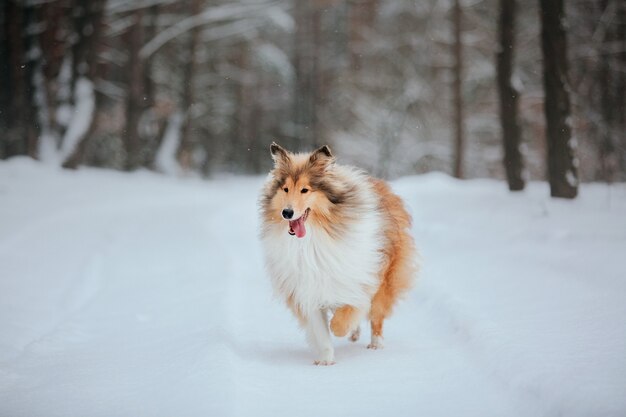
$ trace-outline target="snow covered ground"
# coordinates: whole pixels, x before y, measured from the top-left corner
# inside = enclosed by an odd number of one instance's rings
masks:
[[[0,163],[0,417],[169,416],[626,416],[626,186],[583,185],[576,201],[550,200],[546,183],[533,183],[525,193],[510,194],[503,183],[489,180],[456,181],[439,174],[400,179],[392,185],[407,200],[414,217],[414,233],[423,257],[423,268],[417,287],[386,324],[386,349],[378,351],[365,350],[368,334],[356,344],[336,339],[337,366],[317,368],[295,321],[281,304],[273,300],[260,255],[256,201],[262,178],[227,178],[219,180],[176,179],[145,172],[130,174],[88,169],[61,171],[21,158]]]

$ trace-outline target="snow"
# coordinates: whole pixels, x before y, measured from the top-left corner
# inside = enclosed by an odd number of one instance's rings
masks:
[[[158,150],[155,159],[155,166],[158,171],[172,175],[181,174],[181,168],[178,162],[176,153],[179,146],[180,140],[181,126],[184,118],[180,112],[176,112],[171,115],[168,121],[168,125],[163,137],[161,145]]]
[[[269,43],[264,43],[254,49],[254,56],[262,68],[275,71],[276,73],[280,75],[281,79],[288,82],[294,78],[294,71],[288,56],[278,47]]]
[[[572,169],[566,171],[565,179],[566,179],[568,185],[572,187],[576,187],[578,184],[578,180],[576,175]],[[575,163],[574,166],[576,166]]]
[[[63,138],[59,156],[61,163],[70,157],[88,130],[92,120],[95,106],[95,98],[94,94],[93,83],[85,77],[81,77],[76,81],[75,104],[73,111],[73,115]]]
[[[275,6],[268,9],[267,14],[268,19],[277,27],[287,32],[293,32],[295,27],[295,22],[292,16],[288,13],[282,8],[278,6]]]
[[[235,177],[204,181],[193,178],[178,179],[141,171],[130,174],[90,169],[67,171],[20,158],[0,162],[0,416],[257,416],[384,415],[392,411],[395,416],[622,416],[626,414],[626,273],[626,185],[581,184],[577,200],[550,199],[546,183],[530,183],[525,192],[509,194],[504,183],[490,180],[456,181],[439,173],[400,179],[392,185],[407,201],[414,218],[414,233],[423,258],[423,268],[416,288],[386,324],[385,350],[375,351],[364,349],[370,334],[366,329],[357,344],[335,339],[337,365],[330,367],[312,366],[313,356],[289,311],[273,297],[263,266],[257,235],[259,225],[256,203],[263,177]]]

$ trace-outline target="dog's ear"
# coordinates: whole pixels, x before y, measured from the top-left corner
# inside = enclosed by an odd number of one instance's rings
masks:
[[[288,159],[288,154],[286,150],[276,143],[272,142],[270,146],[270,151],[273,159],[275,163],[276,164],[287,161]]]
[[[321,163],[325,165],[331,165],[335,160],[328,145],[324,145],[313,152],[310,157],[309,160],[311,164]]]

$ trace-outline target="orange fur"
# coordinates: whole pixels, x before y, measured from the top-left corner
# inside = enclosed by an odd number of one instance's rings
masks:
[[[380,273],[380,284],[372,300],[369,316],[371,323],[372,336],[383,337],[383,322],[392,312],[393,307],[401,296],[412,287],[412,278],[416,272],[416,263],[414,258],[416,251],[412,237],[408,232],[411,222],[410,216],[404,207],[402,200],[394,194],[384,181],[376,179],[371,179],[375,192],[379,195],[381,203],[381,209],[384,214],[386,243],[383,253],[383,262]],[[330,325],[334,335],[341,338],[358,326],[359,312],[352,306],[347,305],[341,307],[336,310]]]
[[[330,328],[335,336],[340,337],[346,336],[350,330],[354,329],[358,325],[358,321],[360,318],[359,311],[352,306],[347,305],[341,307],[336,310],[330,324]]]
[[[381,283],[373,298],[369,315],[370,317],[372,334],[376,336],[382,336],[383,321],[391,314],[393,306],[398,300],[411,286],[417,269],[415,256],[416,252],[415,246],[409,231],[411,220],[410,216],[404,207],[402,200],[392,192],[388,185],[382,180],[372,179],[375,191],[379,195],[385,219],[385,234],[387,241],[384,251],[384,259],[380,273]]]

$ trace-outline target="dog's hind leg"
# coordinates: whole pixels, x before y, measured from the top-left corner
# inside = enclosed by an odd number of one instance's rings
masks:
[[[330,323],[330,327],[334,335],[338,337],[346,336],[350,332],[354,332],[358,327],[361,320],[365,315],[362,310],[350,305],[344,305],[336,310]]]
[[[372,300],[369,316],[371,323],[371,342],[368,346],[369,349],[379,349],[383,348],[383,324],[385,319],[390,316],[394,305],[402,295],[411,287],[417,267],[412,239],[409,234],[404,231],[395,235],[390,245],[389,251],[390,255],[382,271],[381,284]]]
[[[385,229],[386,245],[382,252],[383,256],[380,273],[380,286],[372,299],[369,317],[371,321],[371,342],[367,347],[373,349],[379,349],[383,347],[383,322],[391,314],[393,306],[400,297],[412,286],[417,270],[417,255],[413,239],[410,233],[411,219],[400,198],[392,192],[388,185],[381,181],[376,180],[372,182],[381,200],[382,209],[386,219]]]
[[[379,349],[383,348],[383,324],[385,319],[391,315],[393,307],[399,298],[410,286],[410,279],[412,271],[412,267],[410,263],[403,259],[395,258],[391,263],[385,274],[381,285],[372,300],[369,315],[371,323],[371,342],[368,346],[369,349]]]
[[[387,277],[388,279],[383,282],[374,296],[372,300],[369,316],[371,323],[371,343],[366,347],[369,349],[383,349],[383,324],[385,319],[391,314],[393,306],[397,299],[398,295],[396,289],[393,285],[388,271]]]
[[[371,327],[371,341],[366,348],[371,349],[381,349],[384,347],[383,342],[383,325],[385,317],[389,314],[390,306],[386,306],[379,299],[378,301],[375,296],[372,305],[372,309],[370,313]]]

